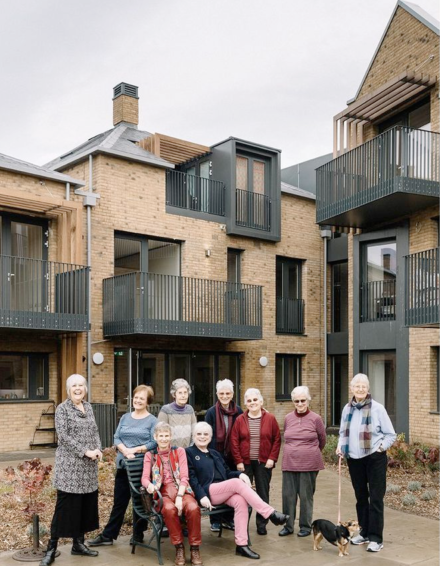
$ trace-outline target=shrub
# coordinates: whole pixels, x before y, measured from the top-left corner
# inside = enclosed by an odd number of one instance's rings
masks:
[[[416,504],[417,500],[417,499],[414,495],[410,494],[406,494],[402,499],[402,504],[405,506],[412,506]]]
[[[410,481],[407,486],[407,488],[408,490],[413,492],[416,491],[420,491],[422,487],[422,484],[418,481]]]
[[[387,493],[390,493],[395,494],[400,493],[401,489],[402,488],[398,485],[394,484],[389,484],[386,489]]]
[[[328,435],[327,438],[326,444],[322,452],[324,460],[327,463],[338,464],[339,458],[336,454],[336,450],[338,442],[338,436],[334,435]]]
[[[420,499],[424,501],[430,501],[434,499],[436,494],[431,491],[427,490],[420,495]]]

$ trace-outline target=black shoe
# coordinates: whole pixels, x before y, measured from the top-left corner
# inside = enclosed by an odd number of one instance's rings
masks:
[[[99,555],[99,553],[100,552],[89,549],[81,540],[82,539],[73,539],[73,545],[71,550],[71,554],[74,555],[87,556],[91,557],[95,557]]]
[[[238,555],[251,559],[260,559],[260,555],[251,550],[249,546],[238,546],[237,544],[236,549],[236,555]]]
[[[110,538],[103,535],[104,534],[100,534],[95,537],[95,538],[88,541],[87,540],[87,545],[92,547],[97,546],[106,546],[113,545],[113,539]]]
[[[144,539],[144,535],[142,534],[134,534],[130,539],[130,545],[133,545],[133,542],[139,543],[143,543]]]
[[[234,531],[235,530],[235,526],[234,521],[222,521],[222,528],[228,530]]]
[[[169,537],[169,533],[168,529],[165,524],[162,529],[161,538],[167,538]]]
[[[275,510],[270,516],[269,519],[273,524],[279,526],[284,524],[288,521],[289,517],[289,516]]]
[[[294,532],[287,529],[289,528],[286,527],[282,527],[284,528],[280,531],[279,531],[278,535],[282,537],[286,536],[294,534],[292,533]]]
[[[257,526],[257,534],[260,535],[267,535],[267,530],[265,525],[261,525],[263,526]]]
[[[298,537],[303,537],[310,536],[312,532],[304,529],[300,529],[300,530],[297,534]]]
[[[51,539],[48,544],[45,554],[43,558],[40,562],[40,566],[50,566],[55,560],[57,549],[58,540],[52,539]]]

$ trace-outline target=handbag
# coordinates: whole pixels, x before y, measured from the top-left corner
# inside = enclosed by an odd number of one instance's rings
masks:
[[[149,514],[153,511],[153,498],[152,494],[148,493],[145,487],[141,486],[139,490],[140,491],[141,501],[145,512]]]

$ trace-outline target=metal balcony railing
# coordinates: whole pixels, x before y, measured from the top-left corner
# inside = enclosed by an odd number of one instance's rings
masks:
[[[379,281],[363,282],[360,288],[361,310],[361,322],[377,322],[395,320],[396,316],[396,280],[393,279]]]
[[[104,336],[136,334],[178,335],[215,337],[234,339],[260,339],[262,335],[262,287],[253,285],[238,284],[194,278],[141,272],[135,272],[106,279],[103,283],[104,325]]]
[[[336,216],[396,192],[401,192],[439,197],[440,163],[440,146],[439,133],[398,126],[383,133],[353,150],[349,151],[317,169],[317,222],[324,222]]]
[[[276,299],[276,333],[295,334],[304,334],[304,312],[305,302],[301,299],[290,299],[278,297]]]
[[[166,204],[174,207],[221,216],[225,216],[225,186],[223,182],[204,178],[173,170],[168,170],[166,178]]]
[[[240,226],[246,227],[258,230],[270,231],[271,227],[271,199],[266,195],[250,191],[236,189],[236,224]]]
[[[439,256],[439,247],[412,254],[405,256],[405,324],[408,326],[439,325],[440,294],[439,287],[440,270]]]
[[[6,327],[28,329],[42,329],[77,332],[89,331],[88,298],[89,267],[43,260],[0,255],[0,327]]]

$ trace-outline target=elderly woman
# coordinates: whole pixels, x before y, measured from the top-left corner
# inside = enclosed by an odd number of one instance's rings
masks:
[[[384,506],[383,500],[386,492],[387,450],[394,443],[396,436],[392,423],[383,405],[373,400],[369,391],[369,380],[365,374],[356,374],[350,384],[352,399],[344,408],[342,413],[338,444],[336,452],[340,457],[346,457],[349,471],[357,502],[356,506],[359,525],[361,526],[360,534],[351,540],[352,544],[359,545],[368,543],[367,551],[378,552],[383,548]]]
[[[189,396],[191,393],[191,387],[185,379],[177,379],[172,382],[170,392],[175,401],[163,406],[158,416],[159,422],[166,422],[172,427],[173,433],[173,446],[177,446],[185,448],[190,445],[192,436],[192,430],[197,421],[194,410],[188,403]]]
[[[116,472],[114,490],[114,501],[109,520],[103,531],[95,538],[88,542],[89,546],[112,545],[114,540],[118,537],[131,496],[128,478],[124,458],[131,459],[138,457],[143,457],[146,452],[157,447],[156,442],[153,437],[153,431],[158,419],[149,413],[148,408],[154,397],[154,391],[150,386],[140,385],[133,392],[133,412],[124,414],[121,419],[114,436],[114,443],[118,450],[116,462]],[[133,538],[139,541],[143,540],[142,522],[133,509]]]
[[[236,468],[231,454],[230,443],[230,438],[232,429],[238,416],[243,413],[242,409],[233,401],[234,391],[234,386],[232,381],[228,379],[217,381],[216,388],[216,392],[218,400],[215,405],[206,411],[205,420],[212,428],[213,434],[209,447],[214,449],[221,453],[230,468]],[[219,532],[221,527],[219,520],[211,515],[211,531],[215,532]],[[222,517],[224,526],[233,529],[233,524],[230,519],[229,515]]]
[[[324,462],[321,454],[326,442],[325,426],[320,416],[309,409],[309,404],[311,400],[309,388],[305,386],[298,386],[292,390],[291,397],[296,409],[286,416],[284,426],[284,438],[285,442],[283,454],[282,467],[283,475],[282,490],[283,512],[290,515],[289,520],[279,534],[281,536],[293,535],[297,501],[300,498],[299,532],[298,537],[310,536],[313,513],[313,501],[318,471],[324,469]]]
[[[202,562],[199,547],[201,543],[201,513],[189,483],[188,466],[185,450],[181,447],[175,448],[171,446],[172,431],[169,423],[159,422],[154,429],[154,438],[157,443],[157,449],[146,453],[144,460],[144,465],[142,479],[142,484],[150,494],[160,491],[163,499],[162,515],[169,532],[170,539],[176,550],[175,561],[175,566],[184,566],[186,561],[185,552],[183,541],[184,539],[180,517],[184,511],[188,532],[188,539],[190,544],[191,562],[192,566],[200,566]]]
[[[249,476],[251,483],[255,478],[256,491],[264,502],[269,503],[269,491],[272,471],[279,455],[281,443],[281,438],[279,426],[275,417],[263,408],[263,397],[258,389],[250,388],[245,392],[244,399],[247,410],[237,418],[231,434],[231,451],[238,471],[244,472]],[[256,517],[257,533],[266,536],[268,519],[257,513]]]
[[[252,559],[260,559],[259,555],[250,549],[248,545],[248,505],[256,510],[266,521],[270,520],[276,525],[282,525],[288,520],[288,516],[280,513],[266,503],[252,490],[249,478],[245,473],[230,470],[221,454],[215,450],[208,448],[213,436],[213,432],[211,426],[205,422],[199,422],[194,429],[194,445],[186,449],[188,460],[190,483],[197,499],[202,506],[211,510],[213,506],[225,503],[234,508],[236,554]]]
[[[57,407],[55,415],[55,425],[58,438],[58,446],[56,451],[54,485],[57,490],[56,505],[51,525],[50,540],[45,554],[39,566],[48,566],[54,562],[59,537],[74,538],[71,554],[94,557],[98,555],[97,551],[90,550],[84,543],[85,532],[93,531],[99,527],[98,504],[98,461],[102,458],[100,438],[91,405],[84,400],[87,392],[86,380],[82,375],[74,374],[67,379],[66,386],[68,399]]]

